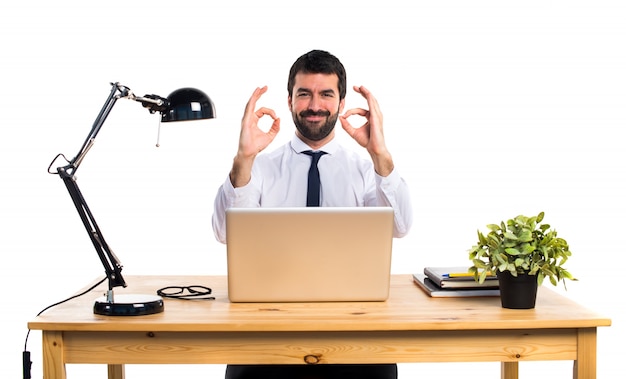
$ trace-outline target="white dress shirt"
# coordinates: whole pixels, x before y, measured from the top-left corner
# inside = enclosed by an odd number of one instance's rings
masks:
[[[319,150],[328,153],[322,156],[318,164],[321,185],[320,206],[327,207],[370,206],[391,206],[394,210],[394,237],[402,237],[407,234],[412,223],[412,208],[408,186],[395,169],[386,178],[376,174],[372,162],[341,146],[333,139]],[[231,207],[306,207],[308,173],[312,157],[301,153],[311,148],[294,135],[293,140],[272,152],[258,155],[255,159],[250,182],[242,187],[234,188],[228,176],[215,198],[212,222],[215,235],[218,241],[225,243],[226,239],[225,210]]]

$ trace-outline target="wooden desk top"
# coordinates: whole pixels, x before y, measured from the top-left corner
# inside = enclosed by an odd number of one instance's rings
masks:
[[[165,311],[159,314],[144,316],[101,316],[93,313],[93,302],[107,290],[104,285],[86,295],[48,310],[28,324],[30,329],[56,331],[163,331],[189,332],[212,331],[221,332],[284,331],[386,331],[421,330],[535,329],[540,328],[579,328],[609,326],[611,321],[551,290],[544,286],[540,287],[535,310],[513,310],[501,308],[499,297],[463,298],[430,298],[413,283],[411,275],[401,275],[392,275],[390,297],[386,302],[299,303],[230,303],[227,296],[227,281],[225,276],[132,276],[126,277],[128,288],[116,288],[115,293],[155,294],[157,289],[171,285],[204,285],[212,288],[216,300],[188,300],[164,299]]]

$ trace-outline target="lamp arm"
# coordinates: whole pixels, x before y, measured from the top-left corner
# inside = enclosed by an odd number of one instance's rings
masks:
[[[98,256],[104,267],[109,284],[108,283],[109,291],[107,297],[109,301],[113,302],[113,296],[112,289],[119,286],[126,287],[126,283],[121,274],[122,266],[116,255],[112,252],[105,240],[76,182],[75,172],[93,144],[97,135],[116,102],[118,98],[133,96],[128,88],[117,83],[112,83],[112,88],[110,93],[95,121],[88,135],[76,156],[64,166],[57,168],[57,172],[63,181],[69,193],[96,251]]]
[[[112,86],[111,91],[101,110],[93,124],[91,129],[79,151],[75,157],[70,161],[68,166],[66,166],[69,172],[70,171],[73,175],[92,146],[98,133],[101,129],[117,100],[122,97],[126,97],[131,94],[130,89],[118,83],[111,83]]]
[[[117,257],[110,248],[103,236],[76,182],[76,178],[67,171],[65,167],[58,167],[57,171],[64,183],[91,240],[99,258],[105,270],[106,275],[108,279],[108,286],[109,292],[107,296],[109,301],[113,301],[112,296],[112,289],[119,286],[126,287],[126,283],[121,273],[123,266]]]

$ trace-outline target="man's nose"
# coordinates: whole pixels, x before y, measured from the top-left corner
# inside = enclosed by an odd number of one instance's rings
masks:
[[[310,110],[317,111],[322,110],[322,102],[320,96],[314,95],[312,96],[311,97],[308,105],[308,109]]]

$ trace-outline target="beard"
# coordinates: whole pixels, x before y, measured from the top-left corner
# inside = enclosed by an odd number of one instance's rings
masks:
[[[338,118],[339,112],[332,114],[328,111],[318,111],[306,110],[299,113],[292,112],[292,116],[295,126],[302,136],[312,141],[318,141],[323,139],[331,133],[335,126]],[[310,122],[305,119],[309,116],[322,116],[326,117],[325,121],[320,122]]]

